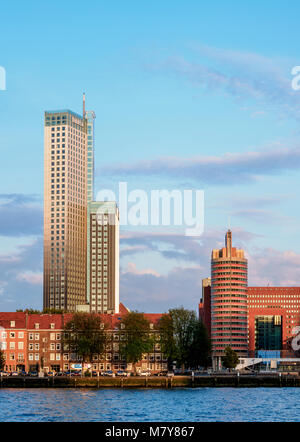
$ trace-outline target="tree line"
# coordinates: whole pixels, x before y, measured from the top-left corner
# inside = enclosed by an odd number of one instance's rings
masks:
[[[134,371],[136,371],[136,364],[142,359],[143,355],[153,351],[154,346],[158,344],[168,363],[168,369],[172,369],[174,364],[181,369],[202,367],[207,368],[210,364],[211,345],[205,325],[197,318],[195,312],[182,308],[170,310],[162,316],[158,323],[152,329],[150,322],[141,312],[133,311],[126,314],[118,324],[118,331],[122,332],[122,339],[118,340],[121,359],[133,364]],[[108,328],[99,315],[83,313],[75,313],[71,321],[66,324],[64,332],[64,343],[68,345],[69,351],[76,353],[85,362],[91,362],[94,354],[104,354],[109,341]]]
[[[70,352],[76,354],[85,363],[91,363],[95,354],[105,355],[108,345],[112,343],[112,335],[118,331],[121,338],[118,342],[119,346],[119,354],[122,360],[132,364],[135,372],[137,363],[142,360],[143,355],[153,352],[155,345],[159,345],[160,351],[165,357],[169,371],[174,368],[189,369],[206,368],[211,366],[211,344],[206,327],[201,320],[197,318],[195,312],[181,307],[170,310],[161,317],[157,324],[152,328],[150,322],[143,313],[136,311],[128,312],[117,325],[118,329],[114,331],[108,329],[107,323],[98,314],[79,312],[74,313],[72,318],[65,326],[63,333],[63,344]],[[223,366],[227,368],[235,368],[238,362],[238,355],[228,346],[223,357]],[[5,361],[3,352],[0,347],[0,370],[3,369]],[[27,312],[32,313],[39,312],[32,309]],[[60,310],[54,313],[62,313]]]

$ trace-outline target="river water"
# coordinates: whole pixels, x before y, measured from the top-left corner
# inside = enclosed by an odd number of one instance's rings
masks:
[[[150,389],[103,389],[99,390],[81,389],[0,389],[0,422],[23,421],[37,421],[78,422],[89,421],[118,422],[126,421],[137,422],[143,421],[168,422],[242,421],[246,422],[263,421],[300,421],[300,388],[187,388],[170,390]]]

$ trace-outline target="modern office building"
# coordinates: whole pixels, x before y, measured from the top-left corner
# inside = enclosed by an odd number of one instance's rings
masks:
[[[91,312],[111,314],[118,313],[119,301],[119,214],[116,202],[90,202],[88,205],[88,218],[89,228],[87,238],[87,260],[88,264],[87,273],[87,287],[88,301]]]
[[[292,341],[298,333],[297,329],[300,325],[300,287],[248,287],[248,304],[249,326],[249,357],[257,356],[263,350],[281,350],[281,355],[286,355],[295,354],[292,345]]]
[[[44,151],[44,289],[43,300],[44,308],[55,308],[70,311],[74,310],[77,304],[82,304],[86,302],[86,273],[87,209],[87,120],[81,116],[69,110],[45,112]]]
[[[225,237],[225,247],[219,250],[212,250],[211,269],[211,334],[213,357],[215,363],[219,366],[226,347],[229,346],[241,356],[246,356],[248,352],[248,328],[247,287],[247,260],[242,249],[238,249],[232,246],[232,232],[228,230]]]
[[[213,251],[211,285],[210,278],[203,279],[202,296],[199,305],[199,317],[205,324],[212,339],[215,368],[220,367],[219,353],[225,345],[229,345],[239,353],[240,359],[239,369],[251,368],[276,369],[291,371],[298,370],[300,362],[300,287],[246,287],[247,303],[248,331],[248,351],[241,353],[234,340],[240,337],[241,326],[245,330],[244,310],[241,318],[240,309],[235,305],[240,299],[242,307],[244,304],[244,291],[240,291],[240,282],[246,284],[246,265],[240,260],[243,254],[231,251],[231,258],[229,262],[227,249],[231,242],[227,232],[226,239],[227,248]],[[231,301],[228,290],[231,286],[231,298],[234,299],[234,305]],[[231,281],[227,280],[231,274]],[[232,290],[238,288],[237,293]]]

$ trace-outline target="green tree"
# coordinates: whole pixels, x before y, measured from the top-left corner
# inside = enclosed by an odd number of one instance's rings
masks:
[[[2,371],[5,365],[6,360],[5,355],[3,351],[3,350],[0,349],[0,371]]]
[[[62,314],[66,312],[64,309],[47,308],[46,307],[43,311],[44,314]]]
[[[207,333],[207,330],[203,323],[197,319],[195,312],[182,308],[171,309],[168,314],[163,315],[159,323],[159,328],[161,339],[161,349],[168,359],[169,369],[171,366],[172,362],[176,360],[178,366],[184,370],[185,366],[192,367],[202,366],[205,367],[209,366],[211,362],[210,358],[211,348],[210,340]]]
[[[177,360],[177,348],[174,335],[174,323],[171,314],[164,314],[161,318],[158,325],[158,329],[159,331],[161,348],[162,352],[167,359],[168,363],[168,369],[170,370],[173,365],[173,361]]]
[[[68,347],[71,352],[75,353],[82,358],[83,362],[91,363],[93,354],[99,354],[104,353],[107,339],[106,331],[107,325],[102,322],[100,316],[94,314],[78,312],[73,315],[71,320],[65,325],[63,345]]]
[[[222,363],[225,368],[234,369],[237,365],[239,361],[239,359],[237,353],[229,346],[228,345],[225,349],[225,354],[222,358]]]
[[[143,354],[148,353],[153,350],[153,346],[155,342],[154,336],[151,336],[150,322],[145,318],[144,314],[136,311],[132,311],[125,316],[119,324],[119,328],[124,332],[125,339],[120,342],[119,350],[122,357],[129,363],[133,363],[134,373],[136,373],[136,363],[141,360]]]
[[[178,366],[184,370],[185,366],[189,364],[190,349],[191,349],[193,338],[193,329],[196,319],[197,321],[195,312],[182,308],[172,309],[168,313],[170,320],[164,320],[160,323],[161,343],[163,350],[169,361],[176,360]]]
[[[195,368],[199,366],[206,368],[211,365],[211,342],[208,335],[207,328],[200,319],[196,319],[192,326],[192,340],[189,353],[189,366]]]

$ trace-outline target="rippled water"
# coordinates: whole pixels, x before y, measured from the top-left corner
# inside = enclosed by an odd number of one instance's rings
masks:
[[[185,389],[163,390],[149,389],[127,390],[106,389],[100,390],[78,389],[0,389],[0,421],[105,421],[130,421],[134,422],[143,421],[184,421],[188,422],[199,421],[300,421],[300,389],[294,388],[243,388],[239,389],[231,388],[189,388]]]

